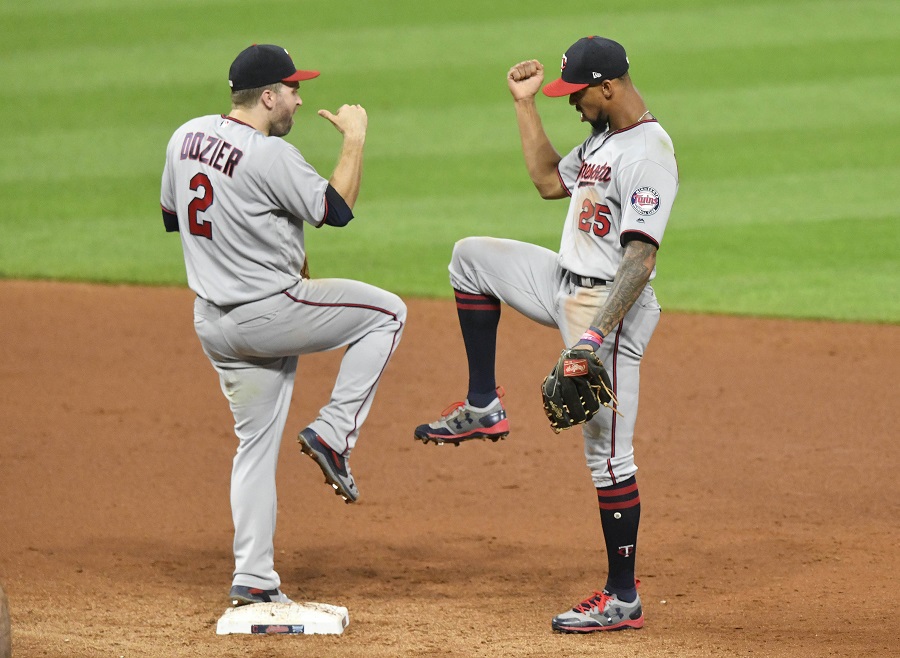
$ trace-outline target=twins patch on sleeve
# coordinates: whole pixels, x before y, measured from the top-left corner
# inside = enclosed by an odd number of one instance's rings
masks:
[[[660,204],[660,197],[658,192],[652,187],[641,187],[634,191],[631,196],[631,206],[637,213],[643,216],[650,216],[658,211]]]

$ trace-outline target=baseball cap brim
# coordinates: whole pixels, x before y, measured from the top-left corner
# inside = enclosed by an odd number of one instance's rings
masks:
[[[582,83],[569,83],[560,78],[548,84],[543,87],[543,93],[549,97],[557,97],[566,96],[581,90],[589,86],[588,84]]]
[[[321,73],[319,71],[309,70],[297,70],[294,74],[282,79],[282,82],[296,82],[308,80],[318,77]]]

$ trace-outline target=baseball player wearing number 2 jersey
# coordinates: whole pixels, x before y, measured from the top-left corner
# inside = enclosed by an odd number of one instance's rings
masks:
[[[605,587],[551,621],[554,631],[581,633],[643,627],[644,619],[634,569],[640,508],[632,441],[638,406],[639,364],[661,313],[651,283],[655,273],[656,256],[678,188],[678,174],[672,142],[643,102],[628,73],[629,63],[623,46],[611,40],[595,36],[579,39],[563,56],[561,78],[542,87],[547,97],[565,96],[592,129],[590,137],[563,157],[556,152],[543,129],[534,99],[545,77],[541,63],[532,59],[511,67],[507,82],[513,97],[527,170],[543,199],[570,198],[559,253],[513,240],[479,237],[463,239],[455,245],[449,269],[469,366],[468,399],[449,407],[438,421],[416,427],[415,437],[424,442],[459,444],[473,438],[497,440],[509,434],[508,420],[496,386],[494,368],[497,329],[502,301],[541,324],[558,327],[566,346],[594,350],[609,372],[619,409],[604,408],[583,426],[584,451],[598,497],[609,570]]]
[[[367,115],[360,105],[343,105],[335,115],[325,109],[318,112],[344,135],[341,154],[330,180],[320,176],[295,147],[281,138],[292,128],[294,113],[302,103],[298,92],[299,82],[319,76],[317,71],[297,70],[286,49],[272,45],[254,45],[241,52],[230,67],[231,114],[196,117],[176,130],[168,144],[162,181],[161,204],[166,230],[180,232],[189,287],[195,292],[194,323],[201,345],[219,376],[221,388],[230,405],[239,442],[231,476],[235,569],[229,599],[234,606],[262,602],[288,602],[274,567],[274,535],[276,524],[276,465],[300,355],[346,347],[331,398],[312,423],[298,434],[302,452],[316,460],[327,481],[346,502],[356,502],[359,494],[347,461],[371,406],[378,382],[400,339],[406,316],[405,305],[396,295],[353,280],[309,278],[304,245],[304,225],[344,227],[350,220],[360,187]]]

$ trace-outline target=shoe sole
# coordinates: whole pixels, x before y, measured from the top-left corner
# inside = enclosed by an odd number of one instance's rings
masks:
[[[252,605],[257,603],[261,603],[265,602],[260,600],[239,596],[232,596],[234,597],[229,597],[229,601],[232,607],[241,607],[247,605]]]
[[[556,632],[572,634],[581,634],[595,632],[611,632],[631,629],[638,630],[642,628],[644,624],[643,618],[636,620],[627,620],[611,626],[598,626],[586,627],[564,626],[551,623],[552,630]]]
[[[238,597],[229,597],[229,603],[231,607],[236,608],[243,607],[249,605],[253,605],[261,603],[282,603],[286,604],[293,603],[293,601],[282,601],[270,602],[254,600]]]
[[[251,605],[259,603],[267,603],[264,600],[250,596],[238,595],[230,595],[228,599],[229,603],[232,607],[241,607],[247,605]],[[275,601],[278,602],[292,602],[288,600],[289,601]]]
[[[414,434],[414,438],[421,441],[425,444],[432,443],[436,445],[443,445],[447,443],[458,446],[467,441],[476,439],[481,440],[489,440],[495,443],[499,440],[505,439],[508,436],[509,432],[498,434],[494,434],[476,433],[467,435],[459,436],[422,435]]]
[[[330,475],[330,470],[327,465],[322,463],[322,456],[308,445],[302,436],[298,436],[298,441],[300,445],[302,453],[307,455],[314,460],[321,470],[325,478],[325,482],[333,488],[336,495],[340,496],[348,504],[355,503],[358,499],[353,499],[349,493],[344,490],[340,482]]]

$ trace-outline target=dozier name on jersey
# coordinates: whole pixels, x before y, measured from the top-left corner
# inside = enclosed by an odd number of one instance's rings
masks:
[[[217,137],[206,135],[202,132],[190,133],[186,134],[182,146],[180,156],[180,160],[191,159],[211,167],[232,178],[235,168],[244,154],[241,150],[233,148],[231,144]]]

